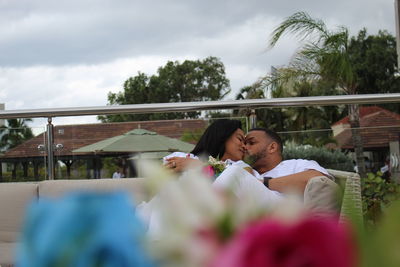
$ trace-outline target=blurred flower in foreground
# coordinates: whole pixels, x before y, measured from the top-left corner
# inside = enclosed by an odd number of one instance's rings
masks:
[[[286,224],[281,221],[268,217],[250,224],[236,234],[221,253],[216,259],[213,266],[218,267],[247,267],[270,266],[276,267],[283,266],[299,267],[303,266],[316,267],[348,267],[355,266],[355,244],[350,231],[344,225],[338,224],[336,218],[307,217],[295,223],[290,224]]]
[[[32,267],[63,266],[79,267],[98,266],[154,266],[145,250],[144,237],[142,224],[136,217],[127,195],[120,193],[75,193],[56,200],[45,199],[33,204],[29,208],[23,233],[21,245],[18,250],[17,261],[17,266],[23,267],[28,266]]]
[[[215,224],[224,213],[223,198],[216,193],[212,187],[210,179],[204,178],[200,169],[185,172],[178,180],[171,180],[163,185],[162,189],[158,193],[156,197],[149,203],[152,208],[152,214],[149,226],[148,236],[151,240],[150,248],[153,256],[162,263],[162,266],[175,267],[197,266],[201,267],[205,266],[218,250],[219,240],[217,232],[214,228]],[[157,172],[157,167],[155,166],[150,169]]]
[[[275,267],[301,267],[305,266],[316,267],[346,267],[355,266],[357,250],[353,234],[347,224],[338,224],[338,216],[328,216],[310,214],[295,196],[287,196],[281,201],[269,206],[262,203],[254,197],[253,192],[249,190],[239,196],[231,190],[220,190],[212,184],[211,179],[204,179],[202,171],[193,169],[182,174],[179,178],[171,179],[160,186],[156,196],[149,204],[152,212],[149,228],[150,246],[151,253],[163,267],[256,267],[260,266]],[[157,166],[143,164],[147,172],[147,177],[158,177],[163,175]],[[235,171],[232,175],[242,175]],[[156,184],[149,179],[148,184]]]

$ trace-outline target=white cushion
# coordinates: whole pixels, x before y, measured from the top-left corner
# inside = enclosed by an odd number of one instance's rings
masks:
[[[20,232],[22,225],[27,206],[31,202],[37,199],[38,191],[38,187],[37,183],[1,183],[0,186],[0,242],[15,242]]]
[[[49,180],[43,181],[39,183],[39,198],[46,197],[59,197],[67,193],[79,191],[111,192],[118,191],[127,192],[132,199],[133,203],[140,203],[145,200],[149,200],[144,189],[144,182],[145,182],[143,178],[123,178],[121,179],[99,179],[77,180]]]
[[[304,193],[304,202],[305,206],[315,212],[323,212],[321,213],[330,212],[338,212],[340,207],[338,202],[339,190],[339,186],[334,182],[330,179],[325,176],[317,176],[310,179],[306,186]]]
[[[13,242],[7,243],[1,243],[0,241],[0,266],[3,267],[14,266],[14,260],[16,247],[18,243]]]

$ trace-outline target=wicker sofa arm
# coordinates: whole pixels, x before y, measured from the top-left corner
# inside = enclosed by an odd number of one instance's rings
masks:
[[[336,178],[336,180],[342,180],[344,185],[343,197],[342,202],[340,213],[340,220],[344,220],[346,218],[352,218],[357,219],[361,224],[363,221],[362,200],[361,191],[361,186],[360,177],[357,173],[328,169],[328,172]]]

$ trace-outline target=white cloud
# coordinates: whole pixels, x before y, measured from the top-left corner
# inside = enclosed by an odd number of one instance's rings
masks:
[[[7,109],[22,109],[60,107],[89,106],[106,105],[108,92],[122,89],[122,84],[128,77],[136,75],[138,71],[152,74],[156,72],[158,66],[165,64],[168,58],[151,56],[146,56],[142,57],[122,59],[107,63],[96,65],[51,66],[39,66],[15,68],[0,68],[0,85],[2,95],[4,95],[3,101],[7,103]]]

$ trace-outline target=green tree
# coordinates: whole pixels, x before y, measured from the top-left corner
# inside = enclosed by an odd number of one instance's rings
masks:
[[[5,151],[15,147],[20,144],[27,140],[32,138],[33,134],[31,128],[28,127],[26,123],[32,121],[31,119],[8,119],[6,125],[0,128],[0,150]]]
[[[165,66],[159,68],[156,75],[149,76],[139,72],[137,76],[129,78],[124,84],[123,92],[108,94],[108,105],[115,105],[153,103],[185,102],[198,101],[219,100],[230,92],[229,80],[225,77],[225,69],[223,64],[218,58],[212,57],[208,57],[203,60],[187,60],[182,63],[169,61]],[[99,119],[104,122],[109,122],[143,120],[170,119],[183,118],[187,117],[191,118],[195,118],[199,116],[200,112],[192,112],[188,113],[164,113],[142,114],[131,114],[99,116]]]
[[[299,49],[286,72],[281,72],[282,75],[274,81],[284,80],[283,82],[304,80],[311,81],[325,80],[334,85],[334,89],[346,94],[356,94],[360,92],[357,78],[357,74],[349,52],[349,45],[351,40],[349,37],[348,29],[344,27],[340,27],[335,31],[328,30],[324,22],[321,20],[311,18],[307,13],[301,12],[297,12],[285,20],[273,31],[270,43],[271,47],[275,46],[284,33],[291,33],[303,40],[307,39],[303,46]],[[358,105],[349,105],[349,118],[352,131],[352,138],[355,150],[357,164],[361,176],[366,177],[364,161],[362,141],[359,132],[359,109]]]
[[[400,79],[397,74],[397,61],[396,40],[394,36],[385,31],[379,31],[377,35],[367,35],[367,29],[362,29],[357,36],[351,38],[349,46],[349,53],[356,75],[359,92],[364,94],[383,93],[393,93],[400,92]],[[386,104],[384,107],[389,109],[400,114],[400,104]]]
[[[349,44],[349,53],[356,76],[358,87],[358,91],[366,94],[369,93],[392,93],[400,91],[400,79],[395,75],[397,71],[397,62],[396,41],[395,37],[390,34],[386,31],[379,31],[377,35],[367,35],[367,31],[365,28],[360,31],[356,37],[352,37]]]

